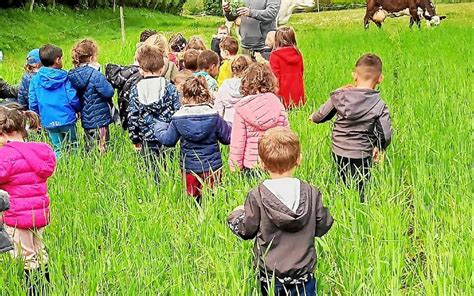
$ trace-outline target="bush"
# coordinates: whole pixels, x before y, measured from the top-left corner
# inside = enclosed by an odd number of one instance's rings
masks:
[[[220,0],[204,0],[204,9],[207,14],[212,15],[220,16],[222,15],[222,11],[221,7],[222,5],[222,1]]]

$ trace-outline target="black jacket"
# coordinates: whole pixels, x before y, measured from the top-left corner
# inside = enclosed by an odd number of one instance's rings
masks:
[[[0,219],[0,253],[8,252],[9,251],[13,249],[13,245],[8,235],[3,227],[3,224]],[[0,213],[9,209],[9,198],[8,193],[2,190],[0,190]]]

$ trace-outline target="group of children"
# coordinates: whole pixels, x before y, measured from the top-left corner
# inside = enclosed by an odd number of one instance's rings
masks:
[[[267,171],[271,177],[249,193],[244,205],[235,209],[228,218],[229,227],[235,234],[245,239],[256,239],[254,251],[263,294],[267,296],[269,284],[275,282],[275,292],[292,291],[293,295],[315,295],[316,284],[313,274],[316,258],[313,237],[324,235],[330,228],[333,221],[329,211],[323,207],[321,195],[318,189],[292,176],[301,162],[301,146],[297,135],[289,129],[287,110],[304,104],[303,63],[293,29],[286,27],[279,28],[273,36],[271,32],[266,40],[270,49],[269,62],[262,56],[252,57],[238,54],[239,42],[220,27],[217,35],[219,54],[207,49],[200,38],[192,37],[188,41],[179,33],[168,40],[154,30],[143,30],[135,54],[135,62],[128,66],[108,64],[103,75],[97,60],[97,44],[88,38],[78,42],[72,50],[74,68],[68,72],[62,69],[62,50],[52,45],[46,45],[29,53],[17,103],[0,106],[0,190],[0,210],[4,210],[3,218],[9,238],[14,240],[16,256],[20,250],[24,260],[28,289],[35,290],[30,279],[32,270],[41,270],[40,275],[48,283],[47,256],[41,238],[43,229],[49,222],[49,200],[46,183],[54,170],[56,161],[65,145],[73,146],[77,143],[76,120],[81,118],[87,150],[96,146],[105,153],[109,139],[109,126],[114,120],[112,112],[114,89],[118,90],[119,112],[123,129],[127,130],[134,148],[145,156],[145,162],[154,168],[173,155],[172,148],[180,141],[180,164],[187,193],[200,202],[204,183],[211,187],[220,182],[223,162],[219,145],[230,145],[229,164],[231,169],[252,176],[260,169]],[[382,62],[377,56],[369,54],[358,59],[353,76],[355,84],[336,90],[328,101],[309,119],[318,124],[337,116],[333,132],[333,155],[344,183],[356,179],[362,201],[371,163],[390,144],[391,130],[388,110],[375,87],[382,81]],[[27,129],[39,128],[39,121],[50,137],[56,157],[48,144],[25,142]],[[0,251],[11,250],[0,229]],[[155,178],[159,182],[159,171],[154,169]]]

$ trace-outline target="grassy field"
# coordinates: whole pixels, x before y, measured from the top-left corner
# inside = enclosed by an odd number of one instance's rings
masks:
[[[319,294],[352,295],[470,295],[473,290],[473,209],[472,157],[473,63],[472,57],[474,4],[438,5],[437,11],[448,16],[439,28],[408,30],[408,18],[387,21],[383,30],[363,30],[361,10],[296,15],[290,23],[297,31],[299,45],[305,58],[308,105],[290,114],[291,126],[302,138],[304,161],[297,173],[299,177],[320,187],[326,204],[335,218],[334,227],[324,239],[317,241],[318,262],[316,271]],[[106,156],[78,154],[63,157],[50,184],[52,207],[52,224],[46,229],[45,242],[49,250],[53,295],[255,295],[257,288],[251,253],[252,242],[241,242],[226,227],[226,216],[236,206],[243,202],[247,191],[258,182],[245,180],[225,170],[224,181],[214,198],[205,197],[201,211],[184,193],[177,163],[163,173],[163,183],[158,189],[143,169],[142,161],[135,153],[125,134],[115,127],[112,131],[113,147]],[[330,91],[350,81],[352,68],[357,58],[366,51],[378,54],[383,58],[385,79],[381,87],[382,95],[390,109],[395,137],[387,152],[385,162],[374,169],[368,204],[359,204],[357,192],[342,187],[336,181],[336,172],[330,156],[331,124],[317,126],[306,122],[310,113],[326,100]],[[186,35],[197,34],[209,40],[221,19],[176,17],[139,10],[126,10],[127,44],[121,47],[118,17],[109,10],[74,12],[69,10],[25,12],[16,10],[0,11],[0,45],[6,58],[0,65],[0,75],[12,82],[19,82],[25,55],[29,49],[51,41],[65,50],[66,68],[70,68],[70,48],[77,39],[88,36],[98,41],[101,49],[99,62],[131,63],[137,35],[142,29],[151,27],[169,34],[179,31]],[[20,295],[22,290],[22,268],[20,263],[3,254],[0,258],[0,295]]]

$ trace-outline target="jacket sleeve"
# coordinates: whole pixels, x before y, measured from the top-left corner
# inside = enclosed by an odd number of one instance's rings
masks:
[[[28,92],[29,94],[29,88],[28,84],[29,80],[27,76],[25,75],[24,75],[20,84],[18,92],[18,104],[20,104],[21,105],[23,109],[27,110],[29,105]]]
[[[323,123],[331,119],[336,115],[337,111],[335,107],[333,105],[330,99],[328,101],[319,108],[319,110],[312,115],[312,121],[315,123]]]
[[[218,114],[217,129],[217,137],[219,141],[220,142],[225,145],[229,145],[231,140],[231,128],[227,122],[219,115]]]
[[[276,21],[277,16],[280,8],[281,0],[268,0],[266,8],[263,10],[258,10],[250,9],[250,17],[260,21]]]
[[[69,102],[69,103],[75,112],[80,112],[81,110],[81,104],[79,99],[77,95],[77,91],[73,88],[69,79],[67,79],[66,84],[66,91]]]
[[[375,127],[375,134],[377,138],[377,144],[379,149],[381,150],[385,150],[389,145],[391,141],[392,134],[392,130],[390,116],[388,108],[385,104],[382,111],[382,112],[378,119],[376,120]]]
[[[327,233],[330,229],[331,228],[333,223],[333,219],[328,209],[322,205],[322,196],[318,189],[312,189],[315,191],[316,197],[316,220],[315,237],[320,237]]]
[[[231,140],[229,158],[229,164],[232,171],[234,171],[237,169],[242,169],[243,167],[244,154],[246,146],[246,140],[247,136],[245,123],[243,119],[240,114],[236,113],[234,118],[231,135]]]
[[[180,138],[180,135],[174,124],[172,122],[169,124],[158,122],[159,123],[155,124],[155,129],[154,133],[157,140],[162,144],[169,147],[172,147],[176,145]]]
[[[173,103],[173,114],[179,110],[181,106],[180,97],[179,93],[176,87],[175,88],[174,84],[171,93],[170,91]]]
[[[107,64],[106,66],[105,75],[107,80],[111,83],[114,88],[117,88],[122,89],[129,78],[132,74],[129,67],[124,67],[119,65],[113,64]]]
[[[101,96],[101,97],[106,99],[107,101],[111,101],[111,99],[114,95],[114,89],[111,84],[101,72],[97,73],[97,82],[95,86],[95,87],[97,91]]]
[[[220,116],[224,116],[224,112],[225,110],[223,102],[224,98],[227,95],[223,92],[227,89],[225,89],[225,85],[222,85],[219,89],[216,95],[214,104],[214,108],[218,113]]]
[[[16,86],[12,86],[10,85],[4,80],[0,78],[0,98],[17,98],[18,94],[18,89]]]
[[[232,22],[236,20],[239,16],[231,13],[229,10],[229,12],[225,12],[224,10],[224,16],[228,21],[232,21]]]
[[[36,84],[35,79],[37,76],[35,78],[34,77],[30,83],[29,90],[28,104],[30,110],[38,114],[39,114],[38,99],[37,100]]]
[[[8,192],[4,191],[5,190],[0,190],[0,212],[2,212],[8,210],[10,207],[9,200],[9,196]]]
[[[11,166],[12,166],[11,161],[7,159],[4,159],[6,160],[0,161],[0,184],[4,184],[8,182],[9,182]]]
[[[260,224],[260,216],[261,218],[260,208],[255,197],[252,193],[249,193],[244,204],[244,209],[238,209],[231,213],[228,217],[228,225],[232,232],[243,239],[246,240],[255,238],[259,230]]]
[[[139,122],[138,123],[140,113],[138,103],[138,92],[136,86],[132,88],[130,95],[130,99],[129,104],[127,109],[128,117],[127,116],[128,123],[127,127],[129,134],[129,136],[133,144],[143,143],[140,135],[140,131]]]
[[[280,80],[281,73],[280,64],[278,58],[275,54],[270,54],[269,62],[270,64],[271,69],[277,80]]]

